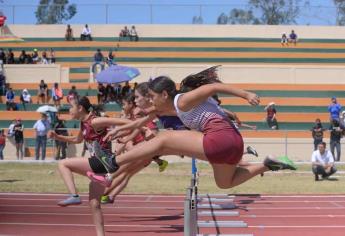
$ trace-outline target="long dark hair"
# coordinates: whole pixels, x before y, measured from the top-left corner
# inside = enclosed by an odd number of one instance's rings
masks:
[[[181,81],[180,88],[180,92],[183,93],[193,90],[201,86],[208,84],[217,83],[221,83],[216,72],[217,68],[221,65],[217,65],[206,69],[196,74],[193,74],[188,76]]]
[[[90,102],[89,98],[85,96],[81,96],[83,97],[79,97],[75,98],[75,100],[76,104],[83,107],[86,112],[92,112],[97,116],[101,116],[101,112],[104,112],[104,109],[102,105],[92,105]]]
[[[168,77],[166,76],[159,76],[154,79],[149,81],[148,84],[149,89],[156,93],[161,93],[164,91],[166,91],[169,97],[173,99],[176,95],[178,93],[175,82]]]
[[[145,97],[148,95],[149,91],[149,83],[147,82],[142,82],[144,83],[137,84],[136,88],[136,92],[137,90],[139,94]]]

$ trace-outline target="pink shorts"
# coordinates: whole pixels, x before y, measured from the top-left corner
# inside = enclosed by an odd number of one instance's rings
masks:
[[[239,163],[242,158],[244,145],[242,137],[238,130],[229,123],[228,121],[217,118],[209,120],[205,126],[203,142],[204,152],[210,163],[219,164],[226,164],[235,165]]]

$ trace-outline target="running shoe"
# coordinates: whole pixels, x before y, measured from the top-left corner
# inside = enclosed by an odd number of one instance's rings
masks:
[[[247,153],[250,154],[254,155],[254,156],[258,157],[258,153],[257,152],[253,147],[249,146],[247,148]]]
[[[101,204],[110,204],[114,203],[114,198],[111,198],[111,197],[107,195],[103,195],[102,197],[101,195]]]
[[[159,172],[163,172],[167,167],[169,163],[167,162],[169,161],[163,160],[162,161],[160,165],[159,163]]]
[[[297,170],[297,168],[293,162],[294,161],[290,160],[287,156],[282,156],[275,158],[274,158],[270,155],[266,157],[264,161],[264,165],[270,169],[271,171],[275,171],[287,169],[292,170]]]
[[[101,175],[95,174],[95,173],[91,171],[87,171],[87,173],[86,173],[88,178],[93,182],[99,183],[101,185],[105,187],[110,187],[112,182],[112,179],[110,175],[110,177],[106,175]]]
[[[76,196],[71,194],[67,199],[60,201],[57,203],[58,205],[63,207],[71,205],[78,205],[82,203],[82,202],[80,198],[80,196]]]
[[[112,155],[103,151],[100,145],[97,141],[94,141],[93,144],[94,151],[95,155],[100,161],[108,173],[114,173],[119,167],[116,163],[115,156]]]

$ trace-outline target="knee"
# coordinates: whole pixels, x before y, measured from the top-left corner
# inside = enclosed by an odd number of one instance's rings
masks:
[[[96,200],[97,199],[93,199],[89,201],[89,205],[91,209],[96,209],[97,210],[101,209],[100,201]]]
[[[66,161],[67,161],[65,158],[64,160],[60,160],[58,163],[58,168],[61,169],[66,167]]]

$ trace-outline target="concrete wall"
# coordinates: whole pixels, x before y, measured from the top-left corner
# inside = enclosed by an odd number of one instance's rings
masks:
[[[244,138],[245,146],[249,145],[253,146],[257,150],[259,154],[259,158],[248,155],[244,155],[244,160],[258,162],[262,161],[265,156],[272,154],[277,156],[281,155],[285,155],[289,156],[293,161],[298,161],[310,162],[311,156],[313,149],[313,138],[302,139],[304,138],[290,138],[286,139],[282,138]],[[16,156],[15,155],[16,151],[14,143],[7,140],[6,146],[4,150],[4,154],[5,160],[15,160]],[[67,152],[67,157],[80,157],[83,148],[83,144],[69,144]],[[169,156],[164,158],[170,161],[179,162],[189,161],[189,158],[182,159],[177,156]],[[343,156],[341,157],[341,161],[345,160],[344,154],[345,152],[345,141],[342,141],[342,150]],[[327,149],[329,149],[329,138],[324,140],[327,144]],[[33,160],[35,157],[27,157],[23,160]],[[51,160],[54,158],[50,155],[47,155],[46,159]],[[85,156],[88,157],[88,151]]]
[[[289,33],[293,28],[301,39],[305,38],[336,39],[345,39],[345,28],[341,26],[289,26],[247,25],[136,25],[137,33],[142,37],[244,37],[267,38],[280,38],[283,32]],[[31,38],[43,37],[52,38],[65,36],[66,25],[8,25],[13,34],[19,37]],[[113,25],[89,25],[92,31],[93,37],[117,37],[120,31],[124,26],[126,24],[117,25]],[[84,25],[71,25],[75,37],[79,37]]]
[[[284,83],[289,84],[345,84],[345,67],[341,66],[319,65],[280,65],[270,64],[266,65],[258,64],[226,64],[219,68],[219,75],[224,83],[251,83],[274,84]],[[204,69],[213,65],[214,64],[157,64],[152,65],[144,64],[125,64],[127,65],[135,67],[139,69],[141,73],[140,77],[135,78],[135,82],[143,82],[160,75],[169,75],[174,81],[179,82],[189,74],[196,73]]]
[[[65,83],[69,82],[69,68],[60,66],[59,64],[37,64],[33,65],[19,64],[9,64],[4,65],[4,70],[6,75],[6,79],[8,83],[34,83],[38,82],[42,79],[44,79],[46,83],[52,83],[56,82],[61,83]]]

